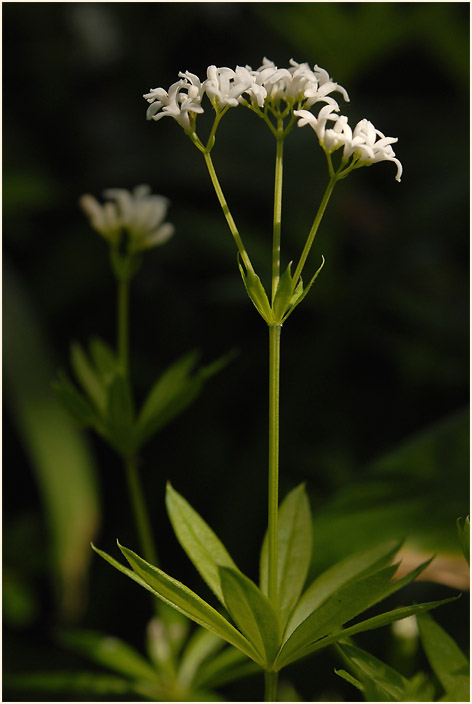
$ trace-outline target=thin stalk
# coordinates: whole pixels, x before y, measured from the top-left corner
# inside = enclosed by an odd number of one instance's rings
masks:
[[[203,153],[207,167],[213,186],[231,232],[235,241],[242,260],[247,270],[254,272],[252,265],[228,206],[214,168],[210,153],[206,151]]]
[[[124,460],[129,491],[139,539],[144,558],[153,565],[157,567],[158,561],[157,554],[154,543],[151,526],[144,498],[142,487],[139,476],[136,457],[131,457]]]
[[[279,474],[279,399],[280,377],[280,345],[281,325],[269,326],[269,444],[268,501],[268,598],[277,611],[278,605],[278,496]]]
[[[138,469],[138,462],[135,456],[123,457],[123,462],[127,479],[130,500],[139,539],[144,558],[153,564],[157,566],[157,553],[154,543],[151,526],[147,510]],[[118,356],[124,376],[129,379],[129,299],[130,279],[124,276],[118,278],[117,327]]]
[[[265,671],[265,702],[276,702],[277,700],[278,672],[269,671]]]
[[[293,281],[296,283],[301,275],[304,266],[325,211],[335,185],[338,179],[336,175],[331,177],[322,199],[321,203],[317,212],[302,253],[293,277]]]
[[[129,356],[129,279],[126,277],[118,277],[118,284],[117,319],[117,342],[118,356],[124,375],[128,376]]]
[[[280,254],[281,232],[282,194],[283,168],[283,152],[284,138],[278,137],[277,139],[274,186],[274,203],[273,226],[272,274],[272,302],[274,299],[280,277]],[[283,126],[282,120],[280,123],[279,128]]]

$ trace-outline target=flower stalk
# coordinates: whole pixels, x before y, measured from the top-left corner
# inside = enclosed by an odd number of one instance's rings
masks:
[[[272,263],[272,303],[274,300],[280,276],[280,257],[281,235],[282,196],[283,166],[283,156],[284,136],[278,136],[276,142],[275,178],[274,179],[274,203],[273,226],[273,240]],[[279,119],[279,132],[283,132],[283,122]]]

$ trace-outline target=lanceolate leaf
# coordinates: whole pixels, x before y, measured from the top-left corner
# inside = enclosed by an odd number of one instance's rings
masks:
[[[311,560],[312,540],[312,525],[310,507],[304,484],[301,484],[290,492],[280,506],[278,526],[278,581],[279,615],[283,628],[302,591]],[[262,592],[267,595],[268,591],[268,543],[266,534],[261,551],[260,572],[260,582]]]
[[[292,654],[335,631],[339,630],[341,626],[377,602],[385,591],[390,580],[396,570],[396,566],[389,566],[352,584],[348,584],[340,588],[332,595],[304,621],[300,624],[284,643],[280,655],[280,659],[290,658]]]
[[[107,667],[119,673],[135,679],[159,680],[156,669],[142,656],[133,648],[125,642],[109,635],[87,630],[80,629],[63,632],[59,638],[60,643],[68,648],[86,656],[91,660]]]
[[[94,402],[98,409],[103,412],[106,407],[106,389],[103,382],[93,368],[81,346],[77,343],[71,344],[71,363],[77,378],[84,390]]]
[[[255,674],[260,672],[260,668],[240,651],[232,647],[228,647],[215,656],[203,662],[196,673],[194,683],[195,687],[215,688],[219,687],[228,682],[234,681],[243,677]]]
[[[358,633],[364,632],[378,628],[413,615],[421,614],[455,600],[460,597],[452,597],[448,599],[403,607],[389,611],[379,615],[362,621],[350,627],[339,629],[335,631],[326,637],[311,643],[290,654],[281,652],[276,662],[277,670],[291,663],[328,646],[340,640],[343,640]]]
[[[133,430],[134,410],[130,387],[126,378],[120,374],[117,374],[107,389],[107,426],[108,438],[113,445],[120,451],[126,454],[134,450],[133,443]]]
[[[231,557],[221,542],[207,524],[182,496],[167,484],[166,503],[170,519],[179,542],[207,584],[224,606],[224,600],[218,566],[230,567],[236,570],[238,569]]]
[[[193,351],[178,360],[157,380],[144,403],[138,418],[136,427],[137,444],[140,445],[161,428],[189,406],[198,396],[205,382],[227,364],[232,354],[226,355],[212,363],[193,372],[199,354]]]
[[[317,577],[300,599],[289,621],[286,631],[286,637],[332,594],[344,585],[355,581],[389,564],[400,546],[399,542],[388,542],[362,553],[356,554],[336,564]]]
[[[215,633],[228,642],[240,649],[261,665],[261,660],[258,654],[245,637],[238,631],[219,613],[191,590],[176,580],[170,577],[156,567],[152,566],[129,549],[119,545],[120,549],[132,567],[137,576],[148,585],[151,591],[164,601],[169,604],[200,625]]]
[[[275,612],[267,598],[250,579],[237,570],[225,567],[219,568],[221,579],[221,584],[227,609],[234,621],[259,653],[264,663],[271,665],[280,647],[280,626],[278,618]]]
[[[469,662],[455,642],[428,614],[423,614],[417,618],[422,644],[432,668],[445,691],[448,701],[470,701],[470,689]]]
[[[338,644],[337,648],[349,664],[354,676],[362,683],[362,689],[366,694],[367,701],[373,701],[377,700],[382,701],[401,701],[404,691],[408,684],[408,680],[398,672],[367,652],[354,646],[346,644]]]

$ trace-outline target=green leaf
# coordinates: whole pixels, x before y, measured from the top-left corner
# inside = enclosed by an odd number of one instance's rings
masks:
[[[354,678],[351,674],[344,670],[339,670],[335,669],[335,674],[339,676],[346,681],[362,692],[364,691],[364,687],[362,683]]]
[[[410,616],[420,614],[456,600],[458,597],[452,597],[444,600],[425,603],[398,608],[360,622],[352,626],[340,629],[334,632],[322,639],[307,645],[288,657],[286,654],[277,658],[276,665],[278,669],[328,646],[338,641],[359,633],[375,629],[393,623],[394,621],[401,620]]]
[[[461,524],[461,518],[457,519],[456,524],[462,550],[465,558],[468,564],[470,565],[470,525],[469,516],[467,516]]]
[[[8,333],[3,340],[4,386],[4,399],[25,454],[29,459],[31,470],[41,498],[43,517],[47,525],[52,572],[58,609],[61,617],[72,619],[78,617],[86,601],[87,573],[91,556],[90,543],[97,531],[100,516],[97,475],[93,454],[82,432],[51,391],[51,380],[56,376],[50,346],[34,310],[34,305],[26,293],[26,289],[5,261],[3,273],[3,322]]]
[[[59,637],[59,642],[66,647],[84,655],[93,661],[128,677],[138,679],[159,680],[156,669],[142,656],[133,648],[120,639],[94,631],[78,629],[62,632]]]
[[[247,292],[249,297],[260,314],[267,323],[270,324],[274,322],[274,316],[267,295],[259,277],[252,271],[248,269],[245,273],[238,256],[238,263],[241,275]]]
[[[166,494],[166,503],[169,516],[177,538],[190,559],[204,580],[224,606],[224,600],[218,567],[223,566],[230,567],[237,570],[238,568],[224,546],[207,524],[182,496],[168,483]]]
[[[77,343],[72,343],[71,348],[71,364],[75,374],[83,389],[101,412],[105,412],[106,408],[107,398],[106,389],[105,385],[90,363],[86,355],[81,346]]]
[[[290,262],[282,276],[280,277],[273,303],[272,309],[275,320],[281,321],[291,304],[294,286],[291,273],[291,266],[292,262]]]
[[[283,323],[285,321],[295,308],[295,307],[299,305],[306,296],[311,288],[322,269],[324,265],[325,261],[324,257],[322,255],[322,262],[320,266],[317,270],[314,275],[305,289],[298,284],[295,291],[295,293],[299,292],[296,298],[291,300],[292,306],[283,319]]]
[[[91,403],[87,397],[76,389],[63,372],[59,372],[57,379],[52,385],[54,391],[59,401],[77,423],[85,427],[94,426],[98,431],[103,430],[103,424],[95,406]]]
[[[383,596],[397,567],[396,565],[387,567],[353,583],[348,583],[329,596],[310,616],[301,623],[285,641],[280,654],[280,659],[284,662],[292,659],[292,654],[302,650],[310,644],[336,631],[344,624],[380,600]]]
[[[225,567],[220,567],[221,584],[227,610],[237,625],[256,649],[264,663],[270,667],[280,647],[280,625],[278,617],[268,599],[250,579],[237,570]]]
[[[139,414],[136,430],[139,446],[157,431],[189,406],[198,396],[205,382],[223,368],[232,357],[232,353],[223,356],[210,364],[199,369],[192,375],[198,356],[197,352],[193,351],[178,360],[166,370],[153,386]]]
[[[194,679],[204,661],[217,652],[222,648],[224,644],[222,640],[213,633],[202,628],[198,628],[193,634],[181,656],[179,669],[177,675],[177,680],[186,687],[190,687],[194,683]],[[236,650],[233,652],[241,652]]]
[[[188,588],[141,558],[137,554],[119,544],[120,549],[132,567],[139,581],[143,581],[154,594],[200,625],[215,633],[222,638],[244,652],[250,657],[261,664],[259,655],[246,638],[212,607]]]
[[[278,579],[279,613],[282,627],[284,627],[294,606],[297,602],[302,591],[310,565],[312,545],[312,524],[310,506],[303,483],[290,492],[282,503],[279,510],[278,531]],[[261,551],[260,568],[260,583],[262,592],[268,595],[268,539],[266,534]]]
[[[331,567],[316,578],[300,599],[290,619],[286,629],[286,637],[292,633],[298,625],[302,622],[312,613],[332,594],[344,586],[365,577],[390,563],[401,544],[393,540],[369,550],[355,554]]]
[[[455,642],[432,618],[428,613],[417,617],[422,644],[431,666],[446,693],[450,697],[449,701],[469,701],[470,691],[469,662]]]
[[[419,672],[409,680],[406,686],[400,701],[408,702],[419,701],[431,702],[436,700],[434,684],[428,678],[426,674],[422,672]]]
[[[349,665],[353,671],[354,676],[360,680],[362,689],[366,694],[366,699],[370,701],[401,701],[404,691],[408,684],[408,680],[395,670],[367,652],[352,645],[344,644],[337,644],[337,648]]]
[[[110,346],[102,340],[98,338],[92,338],[89,344],[90,356],[101,378],[105,384],[110,383],[114,376],[119,372],[120,366],[119,362],[114,352]]]
[[[107,435],[110,442],[121,452],[127,454],[135,450],[133,433],[134,413],[134,406],[129,381],[121,374],[117,374],[107,389],[107,400],[106,421]]]
[[[207,660],[201,664],[195,677],[194,686],[198,687],[202,686],[208,688],[217,688],[223,685],[251,675],[260,673],[260,669],[255,663],[251,661],[240,651],[232,647],[228,647],[212,658]]]
[[[129,694],[134,691],[132,683],[125,679],[114,676],[91,672],[72,672],[62,671],[60,672],[31,672],[8,676],[3,678],[3,686],[12,690],[69,693],[84,693],[100,695],[122,695]]]

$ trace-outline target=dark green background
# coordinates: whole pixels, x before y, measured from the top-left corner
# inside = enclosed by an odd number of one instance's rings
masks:
[[[385,163],[358,171],[337,186],[315,244],[311,267],[324,255],[327,263],[310,295],[284,327],[282,340],[281,433],[281,494],[306,479],[315,510],[322,509],[347,486],[362,487],[370,463],[418,433],[464,411],[468,403],[469,3],[3,3],[4,61],[4,266],[28,295],[59,367],[67,364],[69,339],[86,340],[95,333],[114,343],[114,287],[104,242],[91,230],[77,205],[81,193],[145,183],[172,200],[168,218],[176,227],[175,238],[149,254],[132,290],[132,372],[139,397],[157,374],[182,353],[197,346],[205,363],[235,347],[239,355],[206,389],[197,404],[162,432],[144,454],[143,477],[165,569],[203,593],[199,580],[175,542],[164,513],[164,485],[168,478],[217,530],[243,569],[256,577],[258,548],[265,526],[267,330],[246,297],[237,269],[234,244],[217,204],[202,158],[173,120],[146,122],[143,93],[157,86],[168,87],[185,69],[204,77],[208,64],[259,66],[264,54],[282,67],[292,58],[322,66],[350,92],[351,104],[341,107],[352,123],[366,116],[385,134],[399,137],[395,150],[405,169],[401,184],[394,182],[395,166]],[[4,645],[10,670],[57,666],[60,660],[49,639],[55,611],[48,580],[48,534],[31,464],[6,406],[4,440],[4,539],[21,554],[21,522],[34,526],[36,564],[23,568],[35,595],[36,614],[22,627],[7,627]],[[218,131],[214,162],[229,204],[257,270],[266,281],[270,266],[274,141],[264,124],[246,109],[230,110]],[[323,156],[310,129],[295,129],[287,142],[283,218],[283,262],[297,259],[327,179]],[[136,589],[95,558],[91,564],[89,602],[82,623],[140,643],[148,606]],[[99,480],[103,513],[98,545],[112,551],[115,537],[133,548],[135,541],[120,464],[100,442],[92,440],[101,465]],[[467,458],[446,442],[438,467],[436,503],[441,506],[441,490],[454,494],[451,522],[467,512]],[[349,686],[333,681],[334,660],[329,660],[321,689],[356,698]],[[296,668],[302,697],[312,698],[311,663]],[[427,479],[414,490],[430,489]],[[34,367],[34,349],[25,351]],[[243,688],[238,696],[254,698]]]

